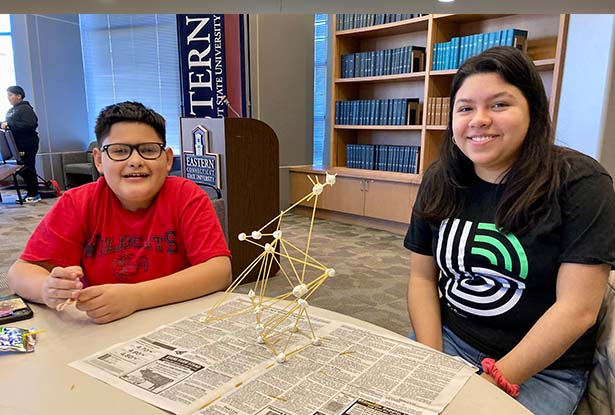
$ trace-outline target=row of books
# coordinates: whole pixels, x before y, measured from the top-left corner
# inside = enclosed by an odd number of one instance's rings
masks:
[[[456,69],[468,58],[476,55],[489,48],[497,46],[512,46],[525,51],[526,49],[528,32],[526,30],[514,29],[507,29],[498,31],[486,33],[482,33],[461,37],[453,37],[449,42],[437,43],[433,45],[433,51],[432,70],[439,70]]]
[[[421,123],[419,98],[399,98],[397,99],[361,100],[343,101],[336,101],[335,106],[335,125],[418,125]]]
[[[417,174],[419,170],[420,146],[381,145],[359,144],[346,144],[346,167],[353,168],[374,170]]]
[[[337,14],[337,20],[336,29],[337,31],[346,30],[383,24],[405,20],[411,19],[425,15],[419,13],[415,14],[400,13],[396,14]]]
[[[427,125],[447,125],[450,108],[450,97],[428,97],[426,105],[427,117],[426,121]]]
[[[426,48],[418,46],[407,46],[405,47],[374,51],[368,51],[342,55],[341,58],[341,78],[365,77],[420,72],[425,70],[425,56]]]

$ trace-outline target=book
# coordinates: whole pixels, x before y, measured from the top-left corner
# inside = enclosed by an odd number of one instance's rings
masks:
[[[410,72],[418,72],[425,71],[425,60],[426,48],[417,46],[411,46],[410,51],[410,64],[411,62]]]

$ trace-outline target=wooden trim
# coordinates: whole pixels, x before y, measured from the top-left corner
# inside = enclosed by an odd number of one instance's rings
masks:
[[[338,129],[343,130],[343,129],[350,130],[387,130],[391,131],[400,130],[421,130],[423,126],[419,125],[334,125],[334,129]]]
[[[555,133],[559,106],[559,102],[561,91],[561,87],[563,76],[563,67],[565,60],[565,56],[569,23],[569,15],[567,14],[560,15],[560,20],[557,43],[556,50],[556,55],[554,61],[553,76],[550,100],[550,110],[552,119],[553,133]]]
[[[341,59],[339,55],[338,46],[339,41],[338,37],[334,33],[332,44],[332,55],[333,59],[332,72],[332,82],[331,93],[330,112],[332,113],[329,124],[330,131],[329,138],[329,166],[336,166],[337,151],[338,141],[335,137],[336,102],[338,99],[338,91],[335,84],[335,80],[340,76],[341,70]],[[333,27],[337,27],[337,15],[333,13],[332,20]]]
[[[371,83],[380,82],[392,82],[415,81],[421,81],[425,79],[425,71],[419,72],[400,74],[377,76],[364,77],[344,78],[339,78],[334,81],[336,84],[353,83],[367,82]]]
[[[423,175],[417,174],[390,172],[373,170],[359,169],[343,167],[334,167],[325,169],[314,166],[294,166],[289,169],[290,172],[296,172],[310,174],[326,174],[324,173],[336,174],[342,177],[347,177],[365,179],[372,179],[396,182],[420,184]]]
[[[554,70],[556,62],[556,59],[539,59],[541,60],[536,60],[535,59],[534,64],[539,71]]]
[[[514,14],[433,14],[433,20],[450,22],[458,24],[468,23],[473,22],[502,17],[516,15]]]
[[[426,30],[430,19],[430,15],[426,15],[411,19],[403,20],[384,24],[345,30],[335,32],[335,37],[350,37],[363,38],[387,36],[416,32]]]

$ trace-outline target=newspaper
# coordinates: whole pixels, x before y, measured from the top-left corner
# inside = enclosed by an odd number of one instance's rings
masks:
[[[71,363],[73,367],[151,404],[179,415],[241,415],[245,414],[274,415],[426,415],[440,413],[467,381],[475,369],[456,359],[412,342],[379,334],[350,324],[310,316],[310,323],[321,340],[320,346],[312,346],[307,322],[302,318],[295,333],[279,341],[288,343],[286,351],[293,351],[285,363],[278,363],[270,350],[255,341],[258,335],[253,315],[244,315],[206,324],[200,321],[204,314],[198,314],[158,328],[152,332]],[[223,304],[224,313],[246,308],[248,299],[238,298]],[[274,308],[267,313],[277,313]]]

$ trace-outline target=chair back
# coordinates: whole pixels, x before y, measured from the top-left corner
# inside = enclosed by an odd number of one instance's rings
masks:
[[[93,163],[94,162],[92,153],[93,149],[97,147],[97,141],[93,141],[88,145],[87,154],[87,160],[89,163]]]
[[[224,199],[222,198],[222,194],[221,190],[217,187],[212,185],[206,184],[199,184],[199,187],[207,193],[211,201],[218,218],[220,224],[224,233],[227,244],[229,240],[228,237],[228,233],[226,219],[226,208]]]
[[[11,131],[8,129],[4,130],[0,129],[0,152],[2,157],[2,161],[5,162],[11,160],[15,160],[18,164],[22,164],[22,161]]]
[[[615,414],[615,335],[612,330],[615,322],[615,270],[609,274],[609,280],[598,318],[599,324],[598,328],[597,343],[594,355],[594,367],[590,375],[586,392],[575,414],[580,415]]]

